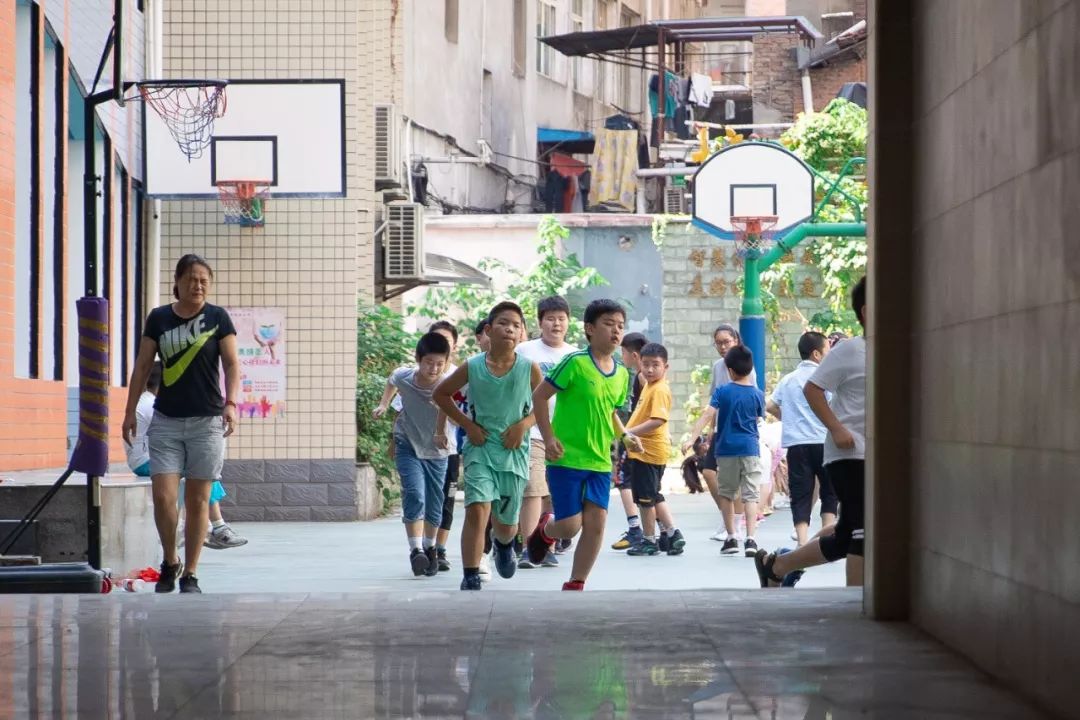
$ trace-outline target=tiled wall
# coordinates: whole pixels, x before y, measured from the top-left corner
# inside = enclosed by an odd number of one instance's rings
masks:
[[[1080,246],[1077,236],[1080,189],[1080,1],[983,3],[976,0],[922,0],[913,16],[916,54],[914,128],[916,157],[912,359],[915,370],[913,419],[912,610],[916,622],[975,660],[979,665],[1063,716],[1076,717],[1075,681],[1080,662],[1080,545],[1077,522],[1080,499]]]
[[[357,295],[370,298],[372,290],[372,253],[371,246],[373,185],[368,158],[372,128],[372,83],[380,63],[374,55],[373,2],[357,3],[346,0],[301,3],[285,0],[193,0],[166,5],[164,66],[167,77],[286,78],[343,78],[346,82],[347,199],[269,200],[265,227],[254,229],[222,225],[219,204],[203,200],[162,203],[162,303],[171,290],[173,265],[184,252],[200,252],[215,267],[216,281],[212,301],[221,305],[282,307],[286,310],[288,409],[284,419],[244,421],[230,444],[225,479],[232,496],[231,519],[343,519],[325,508],[355,504],[355,307]]]

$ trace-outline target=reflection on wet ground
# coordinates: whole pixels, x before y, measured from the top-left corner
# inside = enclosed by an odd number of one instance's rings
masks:
[[[350,595],[204,596],[0,596],[0,720],[19,717],[145,718],[562,718],[789,718],[815,720],[854,718],[1033,718],[1042,716],[910,626],[869,622],[859,617],[860,595],[846,590],[798,590],[790,592],[730,591],[602,593],[367,593]]]

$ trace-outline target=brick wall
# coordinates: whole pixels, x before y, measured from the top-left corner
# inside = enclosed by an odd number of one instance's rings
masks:
[[[721,241],[687,224],[670,223],[667,228],[662,246],[663,270],[663,338],[671,358],[669,380],[676,394],[671,423],[673,437],[678,437],[687,429],[683,404],[692,392],[691,373],[698,366],[711,366],[718,357],[711,341],[711,334],[719,323],[730,323],[737,327],[741,304],[742,265],[735,255],[733,244]],[[799,362],[797,342],[812,315],[827,308],[827,303],[820,297],[822,286],[820,273],[815,267],[802,263],[805,246],[800,246],[794,255],[799,262],[794,271],[795,298],[781,297],[780,335],[767,337],[766,363],[768,382],[789,371]]]
[[[812,87],[814,107],[816,111],[820,111],[834,98],[845,83],[852,82],[867,82],[867,69],[865,57],[859,57],[852,52],[842,55],[838,60],[823,67],[812,69],[810,73]]]
[[[797,35],[776,34],[778,35],[756,35],[753,41],[753,73],[752,78],[753,100],[755,104],[768,106],[780,113],[779,122],[791,122],[803,108],[801,82],[794,51],[799,42]]]

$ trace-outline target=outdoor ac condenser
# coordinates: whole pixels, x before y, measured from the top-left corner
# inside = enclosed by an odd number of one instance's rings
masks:
[[[385,205],[387,226],[384,235],[384,279],[389,280],[415,280],[422,279],[424,254],[423,231],[423,206],[417,203],[403,202],[390,202]]]
[[[687,214],[688,210],[687,208],[686,187],[674,185],[669,183],[664,187],[664,210],[665,214]]]
[[[400,152],[397,111],[393,104],[375,104],[374,142],[374,172],[377,191],[401,186],[402,163]]]

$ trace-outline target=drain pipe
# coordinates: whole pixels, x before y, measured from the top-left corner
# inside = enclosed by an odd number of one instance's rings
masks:
[[[804,112],[809,115],[814,112],[814,107],[811,81],[809,69],[807,68],[802,71],[801,77]]]

